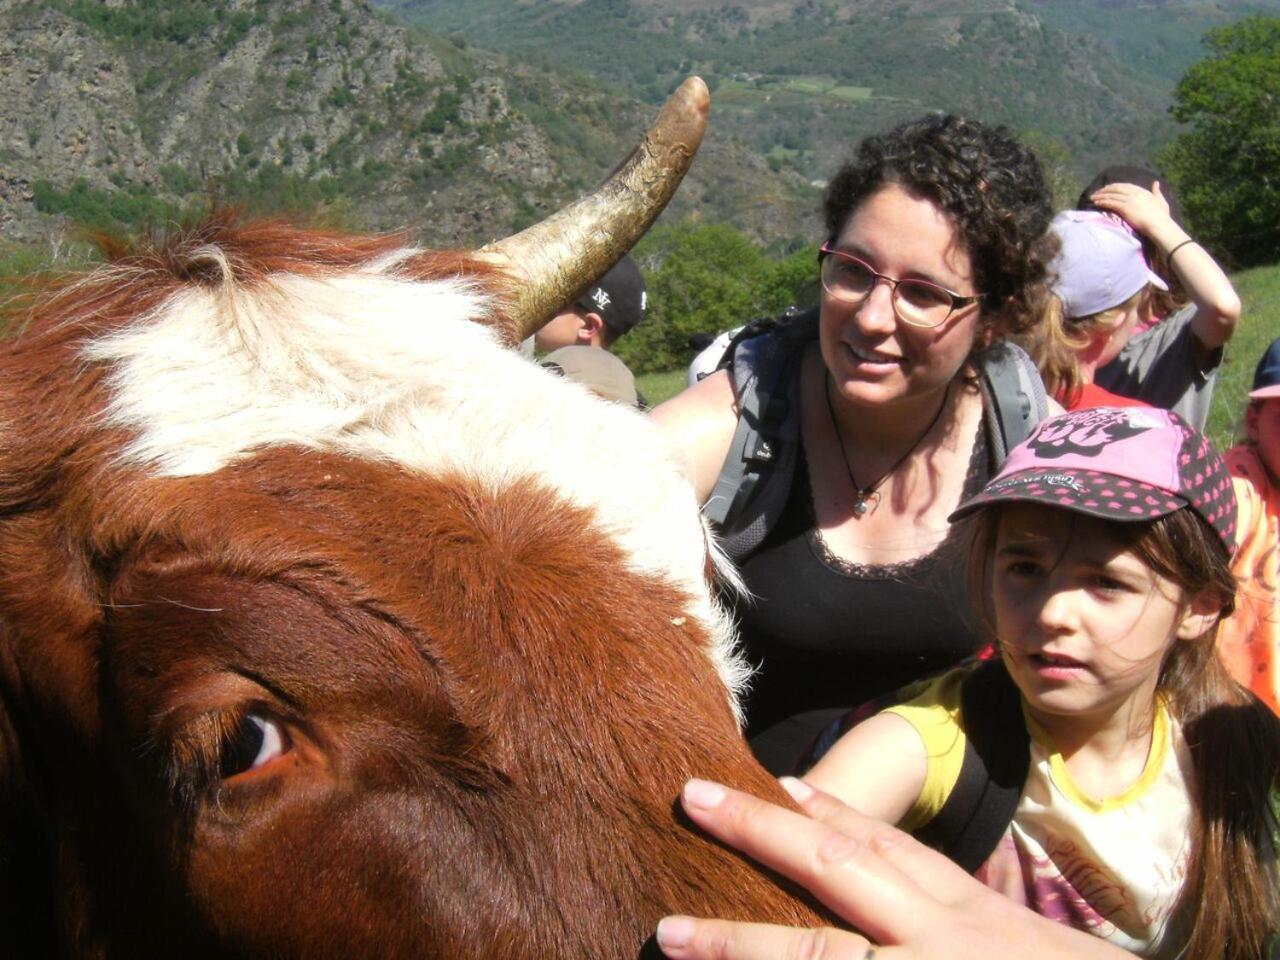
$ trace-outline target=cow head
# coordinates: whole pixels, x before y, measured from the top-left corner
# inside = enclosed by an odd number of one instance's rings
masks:
[[[671,193],[700,136],[706,89],[689,84],[604,191],[524,234],[476,252],[423,253],[395,237],[353,238],[216,219],[155,249],[132,253],[53,292],[0,350],[0,798],[3,898],[32,955],[477,958],[634,957],[660,915],[676,909],[804,922],[807,909],[736,859],[678,824],[672,801],[694,773],[778,795],[737,736],[730,630],[708,587],[711,553],[691,490],[646,420],[544,372],[508,348],[630,246]]]

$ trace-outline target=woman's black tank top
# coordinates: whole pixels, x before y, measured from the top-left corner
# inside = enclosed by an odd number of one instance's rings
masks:
[[[735,603],[745,653],[756,670],[746,702],[747,734],[758,757],[773,774],[792,773],[796,761],[825,724],[849,709],[951,665],[974,653],[981,641],[968,608],[965,549],[951,529],[938,547],[922,557],[889,566],[854,565],[830,554],[817,531],[806,463],[801,451],[785,511],[760,548],[740,565],[749,596]],[[991,475],[984,429],[980,426],[964,487],[964,499],[977,492]]]

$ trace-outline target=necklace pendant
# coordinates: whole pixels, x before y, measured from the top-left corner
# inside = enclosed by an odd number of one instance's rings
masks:
[[[873,511],[878,504],[880,497],[878,491],[864,491],[860,490],[856,492],[856,497],[852,509],[855,516],[860,518]]]
[[[854,502],[853,509],[854,514],[860,517],[866,514],[869,508],[866,500],[862,499],[859,499]]]

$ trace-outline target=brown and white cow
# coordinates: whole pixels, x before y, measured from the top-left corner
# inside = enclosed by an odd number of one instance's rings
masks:
[[[732,692],[742,679],[728,626],[707,585],[711,556],[692,492],[647,420],[540,370],[508,348],[632,244],[669,196],[701,137],[706,88],[689,82],[603,193],[508,241],[471,253],[423,253],[392,237],[350,237],[218,219],[154,249],[132,252],[52,292],[0,349],[0,955],[80,957],[634,958],[664,912],[685,911],[803,923],[816,916],[740,860],[680,824],[673,805],[683,781],[694,773],[781,797],[739,739]]]

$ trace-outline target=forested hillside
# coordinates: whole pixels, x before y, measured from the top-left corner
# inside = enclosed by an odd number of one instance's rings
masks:
[[[1197,55],[1202,30],[1256,9],[1280,10],[1280,0],[1250,2],[1047,0],[743,0],[377,0],[430,29],[460,34],[475,44],[508,51],[555,69],[586,72],[648,101],[656,101],[686,72],[704,73],[715,84],[717,120],[770,156],[775,166],[792,165],[809,177],[824,178],[855,139],[897,118],[927,110],[961,111],[1037,133],[1044,143],[1059,143],[1072,168],[1082,175],[1118,158],[1144,160],[1175,132],[1167,111],[1175,78]]]
[[[1280,11],[1280,2],[1267,0],[1121,0],[1031,0],[1032,9],[1047,22],[1070,36],[1087,36],[1141,73],[1153,77],[1171,90],[1189,65],[1202,56],[1201,38],[1205,32],[1255,13],[1275,15]]]
[[[703,73],[714,89],[710,137],[668,220],[689,216],[734,225],[756,239],[782,247],[815,231],[816,189],[860,135],[926,109],[962,110],[1009,124],[1033,137],[1067,193],[1103,161],[1148,159],[1175,132],[1166,112],[1173,80],[1197,54],[1199,31],[1254,9],[1280,11],[1280,0],[1154,0],[1126,3],[1092,0],[681,0],[376,0],[292,0],[0,0],[0,229],[11,240],[56,234],[67,220],[99,228],[177,218],[212,195],[260,210],[302,211],[366,229],[421,222],[433,244],[471,242],[524,225],[600,179],[624,155],[668,91],[689,73]],[[435,32],[408,29],[401,16]]]
[[[604,177],[629,151],[655,109],[624,96],[408,28],[359,0],[17,0],[0,0],[0,228],[8,239],[40,238],[58,233],[67,219],[91,227],[128,227],[177,217],[213,195],[259,210],[284,210],[366,228],[421,223],[429,243],[447,245],[487,239],[529,223]],[[733,223],[757,237],[786,237],[808,232],[815,192],[797,174],[770,170],[764,158],[719,133],[711,137],[673,212]]]

